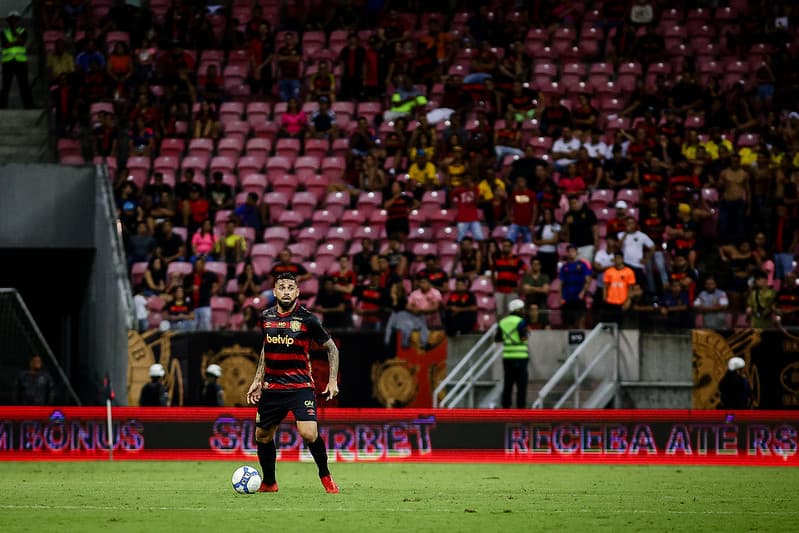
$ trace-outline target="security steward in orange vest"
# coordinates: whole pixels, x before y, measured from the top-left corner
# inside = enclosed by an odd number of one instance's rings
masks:
[[[27,39],[27,31],[20,24],[20,14],[16,11],[10,11],[6,19],[8,26],[0,34],[0,44],[2,48],[0,59],[2,63],[2,88],[0,92],[0,108],[4,109],[8,108],[8,98],[13,78],[16,77],[24,107],[28,109],[33,107],[31,91],[28,80],[28,69],[26,43]]]

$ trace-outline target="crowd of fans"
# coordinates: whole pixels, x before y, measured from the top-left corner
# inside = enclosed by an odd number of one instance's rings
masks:
[[[46,2],[43,9],[52,99],[64,163],[96,158],[111,168],[142,326],[257,328],[257,308],[269,303],[271,279],[287,269],[298,274],[306,303],[332,326],[407,331],[444,327],[450,335],[485,329],[521,294],[535,327],[583,327],[599,320],[675,328],[791,325],[799,323],[799,290],[794,272],[799,229],[799,110],[793,111],[798,91],[797,14],[791,2],[612,2],[454,2],[403,3],[342,0],[263,2],[236,0],[223,6],[180,0],[132,6],[119,1],[111,4]]]

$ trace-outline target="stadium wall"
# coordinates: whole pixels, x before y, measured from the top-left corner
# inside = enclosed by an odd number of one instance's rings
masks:
[[[592,410],[522,410],[342,409],[319,409],[320,433],[327,445],[331,459],[337,462],[418,461],[463,462],[762,465],[797,466],[798,412],[787,411]],[[118,408],[114,410],[113,436],[114,460],[230,460],[255,461],[254,408]],[[0,460],[101,460],[109,458],[105,408],[0,408]],[[280,460],[301,461],[312,460],[293,423],[283,423],[276,434]]]
[[[114,383],[125,383],[127,366],[127,315],[125,293],[119,286],[119,265],[113,256],[115,223],[113,209],[109,216],[109,190],[93,167],[69,167],[41,164],[37,165],[8,165],[0,167],[2,181],[0,203],[0,285],[18,288],[47,341],[84,403],[97,403],[102,376],[108,371]],[[22,371],[30,354],[0,353],[5,367]],[[126,401],[123,390],[120,401]]]

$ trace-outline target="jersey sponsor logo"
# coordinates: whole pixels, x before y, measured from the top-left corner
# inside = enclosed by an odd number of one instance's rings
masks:
[[[313,408],[314,404],[314,401],[312,400],[305,400],[304,403],[305,407],[309,408]]]
[[[295,339],[287,335],[283,335],[279,334],[275,335],[271,335],[267,333],[265,337],[265,342],[269,344],[278,344],[288,346],[294,345]]]

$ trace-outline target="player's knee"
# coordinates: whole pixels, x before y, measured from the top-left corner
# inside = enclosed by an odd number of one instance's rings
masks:
[[[299,431],[301,437],[307,442],[315,442],[318,437],[318,427],[313,427],[311,428],[298,428],[298,433]]]
[[[266,444],[273,440],[274,436],[274,431],[271,431],[260,428],[256,428],[255,437],[256,442]]]

